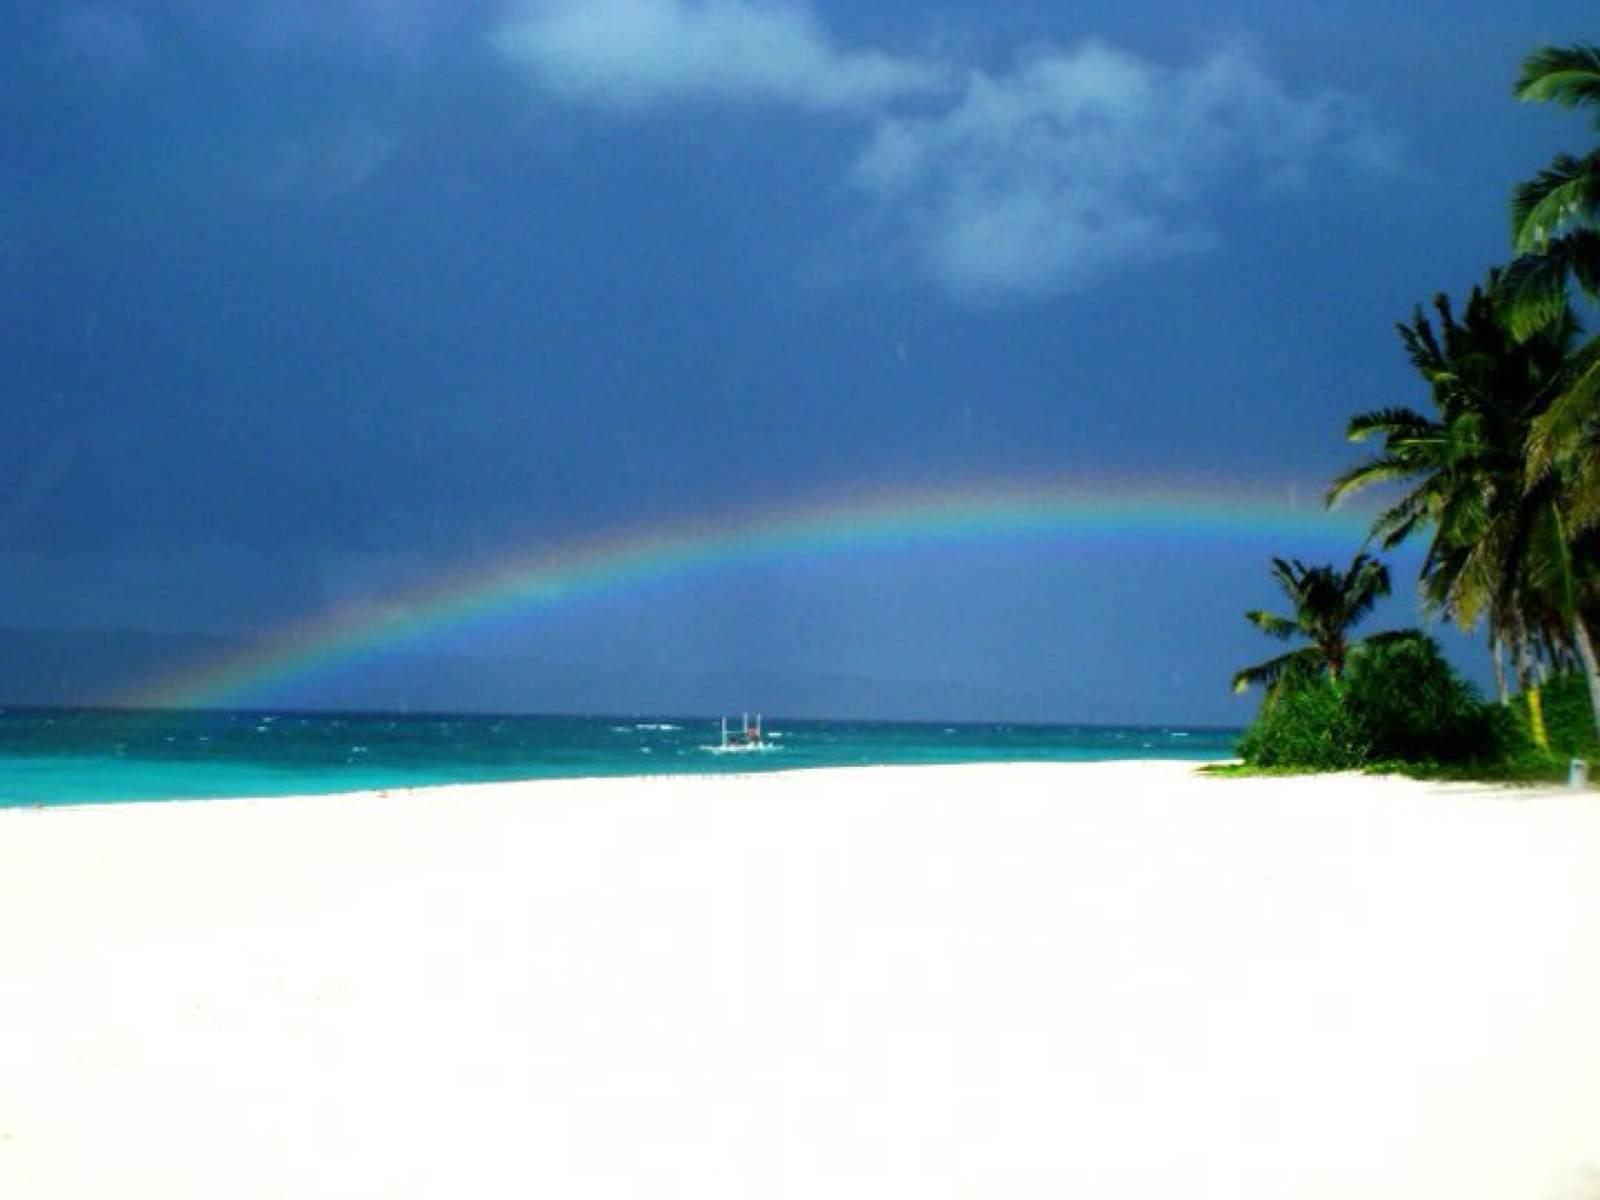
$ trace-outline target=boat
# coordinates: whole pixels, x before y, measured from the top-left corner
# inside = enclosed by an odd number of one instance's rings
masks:
[[[767,749],[772,746],[763,731],[761,714],[757,713],[753,723],[748,713],[742,715],[740,727],[735,730],[730,729],[727,717],[721,718],[721,741],[718,749],[722,752],[731,752]]]

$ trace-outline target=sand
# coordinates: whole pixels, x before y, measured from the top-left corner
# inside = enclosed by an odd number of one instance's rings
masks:
[[[40,1197],[848,1197],[1519,1198],[1600,1197],[1600,795],[1432,786],[1378,779],[1226,780],[1174,763],[815,771],[745,778],[559,782],[356,796],[0,812],[0,1197]]]

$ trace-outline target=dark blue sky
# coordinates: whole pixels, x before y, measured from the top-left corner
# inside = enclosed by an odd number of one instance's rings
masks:
[[[838,493],[1056,477],[1313,498],[1355,452],[1340,437],[1348,415],[1380,404],[1423,403],[1392,326],[1439,289],[1462,294],[1504,255],[1510,185],[1591,135],[1576,120],[1508,98],[1519,59],[1536,44],[1593,37],[1575,2],[1178,6],[822,4],[671,0],[183,0],[128,4],[13,1],[0,56],[0,308],[9,334],[0,343],[0,626],[15,648],[34,636],[156,634],[172,636],[97,672],[22,652],[0,665],[0,700],[101,699],[111,684],[217,645],[395,594],[507,555],[688,515],[789,506]],[[734,566],[623,590],[456,638],[262,700],[495,707],[721,708],[1235,723],[1251,710],[1225,690],[1230,671],[1273,650],[1238,614],[1274,602],[1265,556],[1345,557],[1357,547],[1309,534],[1302,546],[1176,536],[1114,546],[1063,538]],[[1409,580],[1381,623],[1416,620]]]

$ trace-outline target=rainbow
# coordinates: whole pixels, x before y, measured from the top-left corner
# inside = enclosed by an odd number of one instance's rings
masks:
[[[118,699],[138,707],[227,707],[255,694],[484,621],[538,611],[583,597],[723,565],[877,547],[883,548],[1074,535],[1121,536],[1243,537],[1271,541],[1270,552],[1301,553],[1309,537],[1358,548],[1366,532],[1364,517],[1295,504],[1290,495],[1222,494],[1198,488],[1157,489],[1100,483],[1090,487],[1048,482],[838,496],[796,507],[771,509],[713,520],[634,528],[513,556],[383,602],[286,627],[252,650],[190,667]]]

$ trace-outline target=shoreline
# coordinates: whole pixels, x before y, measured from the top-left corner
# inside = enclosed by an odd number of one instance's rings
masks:
[[[0,804],[0,821],[7,813],[79,810],[138,809],[176,805],[255,805],[410,799],[482,799],[526,790],[604,785],[609,787],[652,786],[665,783],[708,783],[715,786],[796,775],[815,776],[837,773],[845,777],[882,772],[953,772],[1103,768],[1186,769],[1199,775],[1202,767],[1239,761],[1235,759],[1132,758],[1076,761],[1023,759],[950,762],[831,764],[801,764],[752,770],[660,771],[652,773],[540,776],[521,779],[430,783],[377,787],[359,787],[327,792],[255,793],[100,800]],[[1470,787],[1519,787],[1515,785],[1466,783]]]
[[[524,1194],[578,1196],[900,1195],[1338,1197],[1585,1195],[1600,1175],[1600,808],[1587,793],[1360,776],[1243,779],[1201,775],[1190,761],[845,768],[460,785],[392,792],[9,810],[0,819],[0,1071],[0,1190],[9,1197]]]
[[[859,763],[844,764],[802,763],[753,769],[685,769],[626,774],[607,774],[535,776],[518,779],[477,780],[352,787],[332,791],[296,792],[248,792],[205,795],[142,796],[104,800],[54,800],[30,802],[0,802],[0,812],[159,806],[173,804],[265,803],[367,797],[395,797],[462,789],[472,791],[602,783],[647,785],[663,780],[713,781],[762,779],[767,777],[828,772],[922,771],[962,771],[975,769],[1068,768],[1152,765],[1197,768],[1240,761],[1235,758],[1202,759],[1177,757],[1073,760],[1034,759]]]
[[[868,764],[951,764],[1015,759],[1069,761],[1115,756],[1164,756],[1194,761],[1224,759],[1234,752],[1236,736],[1194,729],[1106,727],[918,724],[898,722],[793,722],[770,734],[773,744],[760,753],[727,752],[717,723],[608,717],[408,717],[377,713],[325,718],[242,712],[206,713],[160,712],[137,714],[73,713],[64,718],[9,712],[3,729],[10,751],[0,765],[0,805],[324,794],[464,783],[669,774],[711,775]]]

